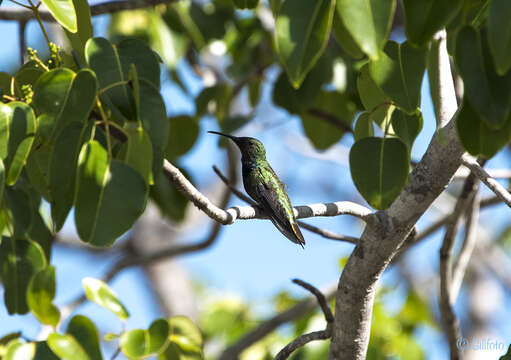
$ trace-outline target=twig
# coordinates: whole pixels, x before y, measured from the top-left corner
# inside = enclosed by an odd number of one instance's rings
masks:
[[[294,351],[312,341],[317,340],[325,340],[331,337],[332,333],[332,326],[334,319],[332,312],[323,293],[312,285],[299,279],[293,279],[293,282],[301,286],[312,293],[316,298],[322,310],[328,325],[325,330],[313,332],[299,336],[280,351],[275,358],[275,360],[283,360],[288,358]]]
[[[322,292],[312,285],[302,280],[298,279],[293,279],[292,282],[304,288],[313,294],[316,298],[322,310],[326,320],[328,324],[329,323],[333,322],[334,318],[331,310],[327,303],[327,300]]]
[[[479,213],[480,210],[479,205],[479,196],[474,196],[471,203],[468,207],[466,224],[465,229],[465,235],[462,247],[456,261],[453,266],[452,276],[451,295],[454,303],[458,295],[468,264],[473,252],[476,243]]]
[[[325,340],[330,338],[332,332],[330,327],[326,330],[317,331],[302,335],[298,337],[286,346],[276,355],[275,360],[283,360],[288,358],[294,351],[312,341],[321,340]]]
[[[155,6],[161,4],[173,3],[178,0],[126,0],[122,1],[109,1],[93,5],[90,6],[91,16],[95,16],[105,14],[109,14],[124,10],[131,10]],[[14,7],[5,7],[0,10],[0,20],[23,21],[27,21],[33,19],[34,15],[32,11],[27,9]],[[56,21],[49,11],[45,10],[39,10],[40,16],[43,21],[52,22]]]
[[[487,169],[485,170],[489,175],[489,176],[495,179],[511,179],[511,170],[507,169]],[[463,168],[459,168],[453,179],[454,180],[464,180],[470,174],[470,170],[462,167]]]
[[[463,190],[456,204],[455,208],[448,224],[440,252],[440,292],[439,305],[443,324],[449,345],[451,359],[460,359],[460,350],[457,345],[457,341],[461,335],[459,326],[459,322],[453,310],[454,298],[452,292],[453,269],[452,271],[451,261],[457,230],[463,214],[466,210],[468,205],[472,200],[478,187],[478,182],[472,173],[465,181]]]
[[[499,183],[488,174],[479,164],[474,158],[470,156],[465,154],[462,158],[462,164],[467,167],[492,191],[510,207],[511,207],[511,194]]]
[[[296,222],[303,228],[329,239],[348,242],[355,244],[359,239],[354,237],[339,234],[329,230],[319,228],[301,221]],[[230,189],[237,197],[253,206],[258,206],[256,202],[242,192],[238,190],[235,186],[231,185],[228,180],[220,171],[216,166],[213,166],[213,170],[219,177]]]
[[[224,350],[218,360],[237,360],[242,351],[266,336],[282,325],[297,319],[315,309],[317,305],[317,301],[315,297],[309,297],[286,310],[263,322],[256,328],[247,334],[246,334],[234,344]],[[323,293],[328,301],[335,296],[336,286],[332,286],[323,292]]]

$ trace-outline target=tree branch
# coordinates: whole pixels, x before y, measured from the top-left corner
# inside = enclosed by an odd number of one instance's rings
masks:
[[[305,223],[301,221],[296,222],[303,228],[329,239],[348,242],[355,244],[359,240],[357,238],[336,233],[332,231],[316,227],[312,225]],[[230,189],[237,197],[255,207],[258,206],[256,202],[242,192],[238,190],[235,186],[231,185],[228,180],[220,171],[216,166],[213,166],[213,170],[219,177]]]
[[[288,358],[294,351],[312,341],[317,340],[325,340],[331,337],[332,332],[332,328],[331,326],[334,320],[333,315],[325,297],[319,290],[310,284],[299,279],[294,279],[293,282],[301,286],[312,293],[317,299],[327,322],[327,327],[325,330],[308,333],[300,336],[287,345],[276,355],[275,360],[283,360]]]
[[[326,320],[328,324],[329,323],[333,322],[334,318],[331,310],[327,303],[327,300],[322,292],[312,285],[302,280],[298,279],[293,279],[292,282],[304,288],[313,294],[316,298],[322,310]]]
[[[452,293],[453,285],[452,287],[453,273],[451,263],[454,245],[458,228],[460,221],[468,206],[472,202],[478,187],[479,181],[476,180],[475,175],[471,174],[465,181],[463,190],[457,201],[450,220],[447,224],[447,228],[440,251],[440,292],[439,305],[443,324],[449,345],[451,359],[460,359],[460,350],[456,343],[461,335],[459,326],[459,322],[453,310],[454,298]]]
[[[245,335],[234,344],[224,350],[219,357],[219,360],[237,360],[242,351],[271,333],[280,326],[286,323],[290,322],[303,316],[317,307],[317,299],[314,297],[309,297],[286,310],[265,321],[249,333]],[[335,294],[336,286],[332,286],[322,292],[327,300],[330,300]]]
[[[488,174],[479,164],[475,159],[467,154],[462,157],[462,164],[468,168],[492,191],[503,201],[511,208],[511,194],[499,183]]]
[[[340,278],[336,299],[335,319],[329,359],[352,359],[365,360],[371,325],[372,310],[377,282],[381,275],[419,219],[434,201],[445,189],[461,163],[461,157],[464,152],[458,140],[454,117],[457,107],[456,98],[449,67],[448,56],[445,44],[445,31],[443,35],[440,39],[438,55],[443,60],[438,62],[444,68],[439,72],[450,76],[441,75],[440,80],[441,86],[436,92],[441,98],[439,112],[439,127],[423,157],[411,173],[407,184],[399,196],[387,210],[376,212],[377,226],[367,226],[344,268]]]
[[[319,340],[325,340],[330,338],[332,332],[330,327],[326,330],[317,331],[302,335],[298,337],[286,346],[276,355],[275,360],[282,360],[286,359],[296,350],[303,346],[312,341]]]
[[[166,160],[164,162],[164,173],[182,194],[203,212],[213,219],[225,225],[230,225],[237,219],[243,220],[250,219],[266,219],[267,217],[258,206],[237,206],[224,210],[216,206],[205,196],[196,189],[176,167]],[[327,216],[350,215],[357,217],[367,222],[371,222],[373,218],[371,210],[361,205],[347,201],[341,201],[337,202],[324,204],[320,203],[294,207],[294,211],[297,219],[320,216]]]
[[[110,14],[124,10],[131,10],[149,7],[161,4],[171,3],[178,0],[125,0],[123,1],[108,1],[90,6],[91,16],[95,16],[105,14]],[[25,21],[25,22],[34,18],[33,13],[31,10],[19,7],[4,7],[0,9],[0,20]],[[56,21],[50,12],[46,10],[39,10],[42,21],[52,22]]]

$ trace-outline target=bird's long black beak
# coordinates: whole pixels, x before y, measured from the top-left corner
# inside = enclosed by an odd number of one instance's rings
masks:
[[[235,142],[237,142],[237,140],[238,138],[234,136],[226,134],[220,132],[212,131],[208,131],[208,133],[210,133],[219,135],[229,138]]]

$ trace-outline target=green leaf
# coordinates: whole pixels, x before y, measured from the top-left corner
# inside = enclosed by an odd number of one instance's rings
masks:
[[[0,104],[0,124],[8,123],[9,134],[8,145],[8,153],[5,159],[6,177],[5,181],[7,185],[13,185],[16,181],[24,166],[30,151],[34,139],[36,128],[36,121],[35,116],[31,107],[24,103],[15,101],[17,102],[11,102],[6,105]]]
[[[51,198],[49,182],[49,172],[48,165],[50,157],[51,146],[44,144],[40,144],[38,145],[33,145],[25,166],[27,176],[30,182],[34,187],[47,201],[51,202]]]
[[[30,199],[28,194],[23,188],[17,187],[6,187],[5,189],[4,196],[7,207],[10,210],[14,229],[14,236],[23,238],[26,237],[28,231],[30,231],[32,223],[32,215]]]
[[[361,50],[373,60],[378,59],[380,51],[384,45],[390,32],[396,5],[395,0],[367,0],[363,1],[343,0],[337,0],[337,11],[343,23],[350,34]]]
[[[128,79],[129,69],[131,64],[135,65],[139,79],[144,79],[153,85],[156,89],[160,89],[160,70],[157,58],[153,51],[143,42],[137,39],[127,39],[122,41],[117,45],[117,49],[122,66],[122,70],[124,75],[124,79]]]
[[[335,1],[331,0],[323,0],[300,2],[292,0],[286,0],[282,5],[278,14],[275,27],[277,50],[292,86],[298,88],[303,81],[306,75],[311,69],[320,57],[324,50],[330,33],[333,17]]]
[[[357,89],[362,103],[365,109],[370,112],[370,118],[381,127],[388,114],[391,101],[376,84],[372,78],[369,69],[369,64],[365,64],[361,69],[357,79]]]
[[[72,71],[66,68],[59,68],[47,72],[40,76],[34,85],[34,92],[32,104],[39,119],[43,114],[49,117],[45,122],[49,124],[49,128],[52,129],[57,116],[61,113],[62,109],[66,103],[66,100],[74,75]]]
[[[73,33],[73,32],[66,31],[66,35],[70,42],[72,49],[81,57],[81,61],[85,63],[85,50],[84,52],[85,45],[88,39],[92,37],[93,33],[91,18],[90,8],[87,0],[72,0],[74,7],[76,11],[77,23],[77,31]]]
[[[249,98],[250,106],[254,108],[258,104],[261,97],[261,87],[263,79],[261,76],[253,76],[249,81],[248,86]]]
[[[203,340],[202,335],[200,331],[196,325],[188,318],[184,316],[175,316],[168,319],[170,326],[170,338],[171,342],[179,346],[180,349],[186,352],[191,353],[202,354],[202,350]]]
[[[356,109],[354,104],[342,94],[337,92],[321,92],[315,101],[308,110],[301,114],[302,125],[308,138],[317,149],[324,150],[340,140],[347,130],[351,128]]]
[[[56,119],[53,132],[53,138],[55,138],[66,125],[73,121],[80,123],[86,123],[89,115],[96,102],[96,98],[98,87],[96,76],[90,69],[84,69],[79,71],[73,79],[64,105],[60,113]]]
[[[233,0],[234,3],[237,8],[244,9],[253,9],[257,7],[258,3],[259,0]]]
[[[385,139],[373,137],[366,137],[356,142],[352,147],[350,153],[350,168],[353,181],[359,192],[374,209],[387,209],[395,199],[401,192],[405,184],[408,175],[409,165],[408,149],[404,143],[398,139],[392,138]]]
[[[27,302],[30,309],[36,318],[43,324],[51,325],[51,326],[56,327],[60,319],[60,311],[52,302],[55,296],[56,283],[55,278],[55,267],[49,266],[34,275],[29,284],[27,294]]]
[[[428,42],[437,31],[445,27],[456,15],[459,11],[463,3],[463,0],[452,0],[448,1],[440,0],[404,0],[403,4],[405,16],[405,27],[408,40],[413,43],[419,45],[423,45]]]
[[[35,342],[36,349],[36,353],[35,354],[34,359],[41,360],[60,360],[55,354],[49,347],[47,341],[37,341],[39,342]]]
[[[46,260],[42,249],[38,244],[30,240],[16,239],[6,237],[2,237],[0,248],[0,274],[3,282],[4,290],[4,299],[7,310],[10,315],[17,313],[22,314],[27,313],[29,309],[27,304],[26,295],[30,280],[33,275],[46,266]]]
[[[496,129],[501,128],[506,122],[510,112],[511,106],[511,72],[504,76],[499,76],[494,69],[485,36],[480,36],[473,27],[466,26],[459,31],[456,41],[455,62],[459,73],[463,79],[464,83],[465,94],[472,106],[489,127]]]
[[[472,155],[481,155],[488,159],[492,157],[510,141],[511,137],[511,115],[507,120],[503,127],[499,129],[491,129],[480,117],[468,100],[464,99],[462,106],[456,121],[459,139],[465,149]]]
[[[12,332],[5,335],[0,338],[0,346],[6,345],[13,340],[17,339],[21,337],[22,333],[21,331],[16,331],[18,332]]]
[[[147,353],[147,348],[149,341],[149,335],[147,331],[142,329],[134,329],[124,333],[121,337],[120,342],[120,347],[122,352],[127,358],[132,359],[140,359],[144,357]]]
[[[153,183],[151,168],[152,170],[152,163],[153,153],[151,141],[147,133],[142,128],[134,127],[128,127],[126,131],[128,138],[121,151],[122,155],[121,155],[125,162],[134,168],[145,180],[146,184]]]
[[[369,113],[367,112],[363,112],[358,118],[355,125],[354,132],[354,137],[355,141],[357,141],[363,138],[370,137],[374,136],[373,122]]]
[[[84,350],[87,354],[90,360],[102,360],[102,357],[100,348],[99,335],[97,330],[94,324],[90,319],[85,316],[81,315],[75,315],[70,321],[66,329],[66,333],[72,336],[82,346]]]
[[[346,53],[355,59],[361,59],[364,55],[363,51],[360,48],[347,29],[339,15],[338,11],[335,11],[332,28],[334,33],[335,38],[340,45]]]
[[[177,157],[187,153],[194,145],[199,135],[199,127],[196,119],[186,115],[180,115],[182,116],[170,117],[169,120],[169,138],[165,153],[167,159],[171,160],[177,158]]]
[[[46,6],[57,22],[70,32],[74,33],[78,30],[77,19],[74,6],[72,0],[41,0]]]
[[[488,19],[488,37],[490,49],[492,53],[495,66],[499,75],[503,75],[511,69],[511,23],[508,21],[511,16],[511,3],[506,0],[490,0]]]
[[[14,340],[16,341],[11,341],[8,345],[6,349],[5,356],[1,359],[6,360],[28,360],[35,359],[36,348],[34,343],[24,343],[18,340]]]
[[[151,140],[153,147],[153,158],[152,167],[153,177],[160,173],[163,165],[164,151],[168,143],[169,123],[166,113],[165,105],[158,89],[149,82],[144,79],[140,79],[140,116],[144,130],[147,132]]]
[[[0,158],[0,202],[2,202],[3,198],[4,191],[5,185],[5,170],[4,165],[2,160]]]
[[[173,220],[178,221],[184,220],[185,212],[189,202],[176,188],[173,184],[171,184],[164,174],[160,172],[160,174],[154,178],[154,186],[151,186],[150,191],[151,199],[156,203],[163,214]]]
[[[414,112],[420,103],[420,95],[421,85],[426,65],[426,48],[416,48],[407,43],[399,44],[393,41],[389,41],[385,47],[384,51],[376,61],[370,62],[369,67],[371,77],[379,88],[397,105],[406,111],[410,113]]]
[[[109,288],[107,284],[100,280],[92,278],[87,277],[82,280],[82,284],[84,288],[86,297],[91,301],[111,311],[122,320],[126,320],[129,316],[128,312],[124,306],[118,299],[114,292]]]
[[[403,142],[408,148],[410,153],[415,140],[422,128],[423,123],[423,119],[422,115],[419,110],[414,114],[410,115],[405,113],[398,109],[392,112],[391,120],[392,128],[394,132]]]
[[[49,174],[50,190],[52,195],[51,208],[51,214],[57,231],[61,229],[73,205],[76,186],[76,178],[78,163],[78,159],[81,148],[85,142],[89,139],[92,127],[76,121],[72,121],[64,127],[57,137],[50,158],[50,169]]]
[[[65,334],[52,333],[48,336],[47,343],[50,348],[60,359],[65,360],[91,360],[87,354],[82,347],[71,335]]]
[[[96,141],[91,141],[83,145],[79,156],[76,194],[75,201],[75,221],[78,233],[83,241],[95,246],[109,246],[120,236],[130,229],[133,224],[143,212],[146,204],[148,190],[142,176],[130,166],[118,160],[109,161],[107,151]]]
[[[124,82],[129,78],[123,72],[123,66],[117,48],[110,43],[107,39],[101,38],[90,38],[85,45],[85,54],[86,60],[91,69],[96,73],[99,83],[101,89],[108,87],[110,88],[102,93],[101,98],[107,104],[112,103],[114,105],[110,108],[121,118],[125,117],[134,120],[134,105],[127,86]],[[116,111],[116,107],[121,112]]]
[[[166,348],[169,337],[169,325],[166,319],[156,319],[150,326],[149,330],[136,329],[126,332],[121,336],[120,345],[121,350],[126,357],[133,359],[141,359],[152,355],[156,355]]]

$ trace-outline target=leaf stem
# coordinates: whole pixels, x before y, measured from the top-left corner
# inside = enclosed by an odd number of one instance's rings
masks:
[[[112,148],[110,136],[110,127],[109,129],[110,124],[103,109],[102,104],[98,96],[97,101],[97,105],[104,123],[105,123],[106,138],[108,155],[110,160],[112,157]]]
[[[15,0],[10,0],[11,2],[16,4],[24,8],[29,9],[31,10],[32,8],[31,7],[21,3]]]

